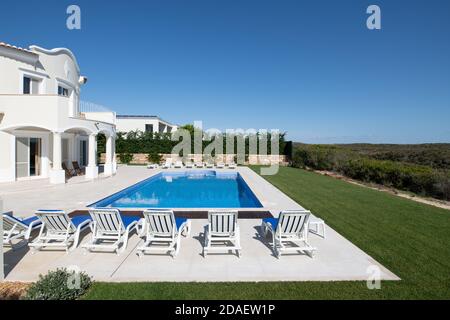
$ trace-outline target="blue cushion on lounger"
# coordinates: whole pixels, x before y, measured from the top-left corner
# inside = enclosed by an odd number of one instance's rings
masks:
[[[31,223],[39,219],[38,218],[37,216],[33,216],[28,218],[27,218],[23,220],[21,220],[22,223],[29,226],[30,224]]]
[[[179,230],[179,229],[183,223],[185,223],[187,220],[187,218],[179,218],[177,217],[175,218],[177,230]]]
[[[78,227],[79,225],[87,220],[91,220],[91,217],[88,215],[80,215],[71,218],[72,223],[76,226],[74,227]]]
[[[142,218],[138,216],[123,216],[122,214],[122,220],[125,227],[126,228],[132,223],[136,221],[138,221]]]
[[[10,217],[16,221],[25,225],[28,226],[30,225],[30,223],[38,219],[38,217],[36,216],[34,216],[24,219],[23,220],[13,216],[12,214],[6,214]],[[35,226],[39,225],[40,223],[39,224],[35,224]]]
[[[274,231],[278,228],[277,227],[279,220],[278,218],[263,218],[263,222],[268,223],[270,223],[271,224]]]

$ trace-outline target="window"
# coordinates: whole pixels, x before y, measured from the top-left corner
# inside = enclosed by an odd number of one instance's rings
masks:
[[[39,94],[39,88],[40,80],[26,76],[24,76],[23,79],[23,94]]]
[[[31,92],[31,78],[27,77],[24,77],[23,80],[23,94],[30,94]]]
[[[153,124],[145,124],[145,132],[148,133],[153,133]]]
[[[69,92],[68,89],[61,86],[58,86],[58,95],[67,97],[69,96]]]

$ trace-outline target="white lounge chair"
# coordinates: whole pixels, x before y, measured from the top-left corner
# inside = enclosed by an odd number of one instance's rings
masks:
[[[182,161],[176,161],[174,165],[174,168],[183,168],[183,164]]]
[[[205,241],[203,249],[203,256],[205,257],[211,251],[235,250],[238,257],[240,256],[241,247],[240,244],[240,233],[238,223],[238,210],[213,210],[208,212],[208,224],[205,228]],[[227,245],[231,243],[231,246]]]
[[[197,162],[194,164],[196,168],[203,168],[204,166],[203,162]]]
[[[190,160],[189,160],[185,162],[185,168],[193,168],[194,166],[193,162]]]
[[[228,168],[231,169],[236,169],[236,163],[234,162],[232,162],[228,164]]]
[[[191,221],[185,218],[176,218],[172,210],[152,210],[148,209],[143,212],[145,222],[144,227],[145,243],[142,245],[136,248],[138,256],[140,257],[147,252],[153,251],[160,252],[170,252],[173,257],[177,255],[180,249],[181,235],[183,232],[185,236],[189,236]]]
[[[223,162],[219,162],[216,164],[216,168],[222,169],[226,166],[225,165]]]
[[[206,168],[214,168],[214,163],[212,162],[207,162],[206,164]]]
[[[157,169],[158,168],[158,164],[151,163],[147,165],[147,169]]]
[[[101,208],[97,209],[92,209],[88,211],[92,219],[91,225],[92,235],[90,241],[82,246],[84,248],[88,251],[103,249],[115,251],[118,254],[126,249],[130,232],[136,228],[137,228],[138,223],[141,218],[137,216],[123,216],[118,209],[106,208]],[[121,243],[122,245],[121,249],[119,250]]]
[[[304,210],[288,210],[280,212],[279,218],[264,218],[262,224],[264,236],[266,236],[269,231],[272,233],[272,242],[274,253],[278,259],[283,252],[297,252],[301,251],[306,252],[312,257],[316,248],[312,247],[307,241],[308,233],[308,223],[310,216],[310,211]]]
[[[38,210],[35,214],[39,219],[42,222],[39,234],[35,240],[28,245],[33,249],[33,252],[41,249],[45,247],[63,247],[68,253],[71,242],[73,244],[70,250],[75,249],[78,245],[80,233],[88,227],[92,219],[87,215],[82,215],[71,218],[62,210]]]
[[[32,231],[40,227],[41,222],[37,216],[27,218],[22,220],[12,216],[12,215],[7,213],[3,213],[3,244],[9,244],[13,250],[17,249],[22,246],[27,244],[30,237]],[[21,239],[22,237],[25,241],[22,245],[14,246],[12,241],[14,240]]]
[[[168,169],[172,167],[172,160],[173,159],[170,158],[166,159],[166,160],[162,167],[164,169]]]

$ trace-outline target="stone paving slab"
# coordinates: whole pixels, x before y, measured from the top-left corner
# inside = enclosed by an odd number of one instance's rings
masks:
[[[107,252],[87,253],[81,247],[67,254],[63,251],[45,250],[32,254],[27,247],[13,251],[7,249],[5,253],[6,280],[35,281],[39,275],[60,267],[77,267],[93,276],[95,280],[119,282],[128,281],[322,281],[349,280],[366,280],[369,276],[367,268],[376,264],[380,269],[381,280],[400,280],[397,276],[388,270],[332,229],[327,226],[327,238],[323,239],[310,233],[309,242],[317,248],[317,254],[312,258],[304,254],[283,255],[279,260],[274,256],[267,240],[261,236],[259,227],[261,223],[261,219],[240,219],[242,254],[240,258],[233,254],[211,254],[205,258],[201,255],[203,240],[203,229],[207,222],[203,219],[193,219],[191,236],[182,239],[180,253],[176,258],[166,255],[147,255],[139,259],[134,250],[142,240],[135,233],[131,236],[127,250],[119,255]],[[39,188],[30,188],[36,181],[22,184],[22,190],[16,186],[9,188],[4,184],[0,186],[0,192],[5,200],[5,210],[12,210],[17,216],[27,216],[38,208],[61,209],[68,211],[85,209],[87,205],[155,174],[160,170],[149,170],[143,167],[120,167],[116,176],[91,182],[78,182],[60,186],[43,185]],[[263,210],[269,210],[275,217],[282,209],[298,209],[302,207],[249,168],[239,167],[237,169],[264,206]],[[86,242],[91,235],[87,232],[81,241]]]

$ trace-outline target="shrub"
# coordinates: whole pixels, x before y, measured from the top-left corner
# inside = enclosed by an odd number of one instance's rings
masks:
[[[292,166],[302,168],[309,167],[318,170],[334,170],[338,171],[349,159],[357,157],[356,155],[342,149],[333,146],[311,145],[304,145],[295,150],[292,161]]]
[[[450,171],[447,170],[437,169],[427,166],[388,160],[381,160],[370,158],[357,153],[351,150],[336,146],[322,145],[301,145],[295,151],[292,161],[292,166],[302,168],[308,167],[317,170],[330,170],[339,172],[351,178],[362,181],[375,183],[393,187],[398,189],[412,192],[441,199],[450,199]]]
[[[58,269],[55,271],[50,271],[45,276],[39,275],[39,280],[30,286],[24,298],[30,300],[72,300],[76,299],[85,293],[93,282],[87,274],[83,272],[69,271],[65,269]]]
[[[129,164],[132,160],[133,158],[133,154],[129,153],[121,153],[120,155],[119,153],[119,158],[121,163],[125,164]]]
[[[159,164],[162,160],[162,155],[156,152],[152,152],[147,155],[147,160],[152,163]]]

